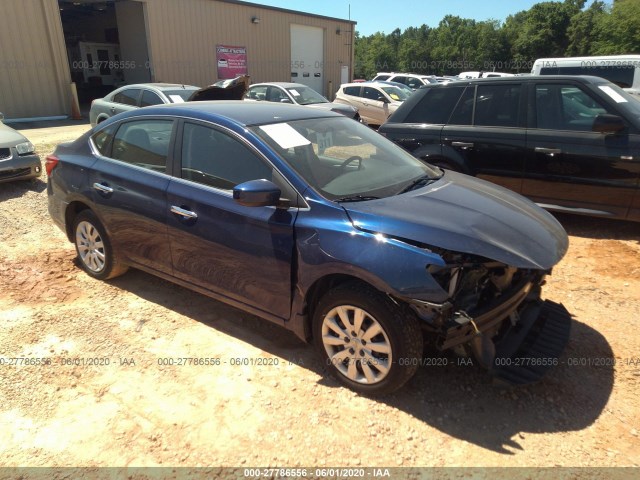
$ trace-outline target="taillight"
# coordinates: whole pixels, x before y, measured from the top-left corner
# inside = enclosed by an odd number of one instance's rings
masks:
[[[46,171],[48,176],[50,176],[53,170],[57,165],[59,161],[58,157],[54,155],[50,155],[46,157],[45,164]]]

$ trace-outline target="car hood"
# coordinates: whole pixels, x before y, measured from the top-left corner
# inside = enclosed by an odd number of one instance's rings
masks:
[[[568,238],[562,226],[551,215],[523,197],[501,187],[465,175],[447,171],[441,179],[426,187],[403,194],[383,199],[356,203],[342,203],[355,228],[383,235],[425,244],[452,251],[477,255],[519,268],[549,269],[561,260],[568,248]]]
[[[315,108],[324,109],[340,113],[346,116],[352,117],[358,109],[350,105],[342,104],[331,102],[326,103],[318,103],[314,104],[306,105],[307,106]]]
[[[24,136],[15,130],[1,122],[0,123],[0,147],[6,148],[7,147],[12,147],[20,143],[28,141]]]

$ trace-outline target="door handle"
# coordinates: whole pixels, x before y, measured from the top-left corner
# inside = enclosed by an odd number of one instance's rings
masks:
[[[466,142],[454,141],[450,144],[454,147],[467,148],[472,148],[474,147],[474,143]]]
[[[563,153],[561,149],[552,148],[536,147],[534,148],[535,152],[538,153],[546,154],[552,156]]]
[[[170,208],[171,213],[178,215],[184,218],[185,219],[197,219],[198,215],[196,213],[177,206],[171,206],[171,210]]]
[[[99,192],[101,193],[110,194],[114,192],[113,188],[107,186],[96,182],[96,183],[93,184],[93,188]]]

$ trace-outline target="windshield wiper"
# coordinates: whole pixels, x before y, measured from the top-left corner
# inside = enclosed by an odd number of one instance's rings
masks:
[[[345,202],[356,202],[374,200],[378,199],[381,197],[372,196],[356,195],[354,196],[348,196],[337,199],[336,202],[340,203]]]
[[[437,178],[433,178],[429,175],[425,175],[420,177],[412,182],[406,187],[397,194],[405,193],[410,191],[427,185],[437,180]]]

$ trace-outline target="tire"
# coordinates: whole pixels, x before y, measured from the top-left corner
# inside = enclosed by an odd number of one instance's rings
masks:
[[[114,251],[104,228],[93,212],[89,210],[84,210],[75,217],[73,224],[73,238],[79,262],[84,271],[94,278],[101,280],[105,280],[117,277],[123,274],[128,270],[128,266],[125,265]]]
[[[346,283],[327,293],[320,301],[315,309],[313,317],[313,332],[314,342],[327,366],[329,373],[339,381],[357,392],[369,395],[380,395],[394,392],[404,385],[417,371],[423,348],[422,334],[417,319],[413,313],[395,304],[386,296],[370,287],[354,283]],[[360,322],[360,328],[356,327],[356,322]],[[352,329],[346,329],[347,322]],[[369,348],[375,344],[376,349]]]

